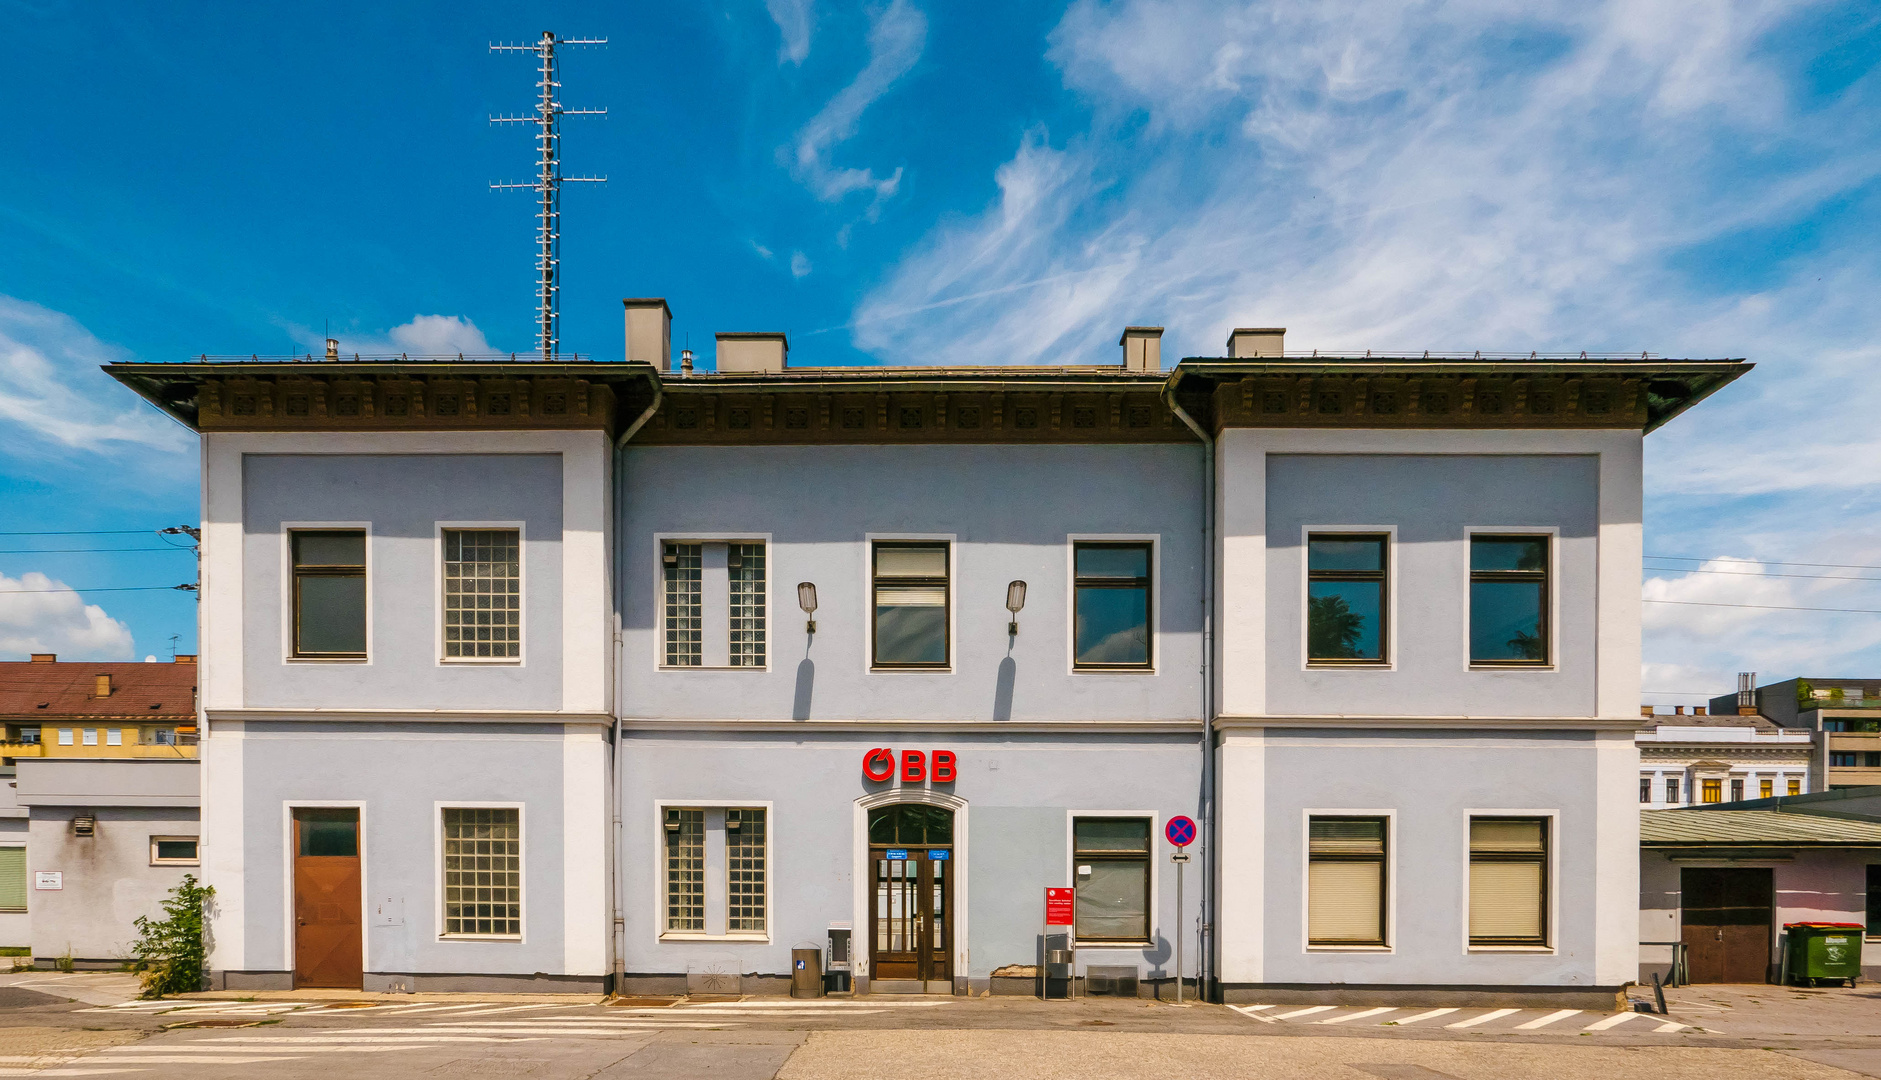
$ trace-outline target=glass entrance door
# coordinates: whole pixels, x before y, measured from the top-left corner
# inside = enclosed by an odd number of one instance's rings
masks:
[[[869,934],[871,990],[952,994],[952,812],[945,809],[912,803],[871,810],[870,829],[873,888]]]

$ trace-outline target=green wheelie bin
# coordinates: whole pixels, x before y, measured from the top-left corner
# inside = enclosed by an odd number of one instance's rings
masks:
[[[1788,943],[1786,964],[1789,983],[1817,986],[1820,980],[1845,980],[1850,987],[1855,986],[1861,974],[1861,955],[1864,926],[1851,923],[1801,922],[1785,924]]]

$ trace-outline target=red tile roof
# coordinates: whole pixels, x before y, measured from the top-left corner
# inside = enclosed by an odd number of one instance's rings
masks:
[[[15,724],[57,717],[143,718],[173,721],[194,718],[198,667],[195,663],[73,662],[0,662],[0,716]],[[112,694],[102,698],[95,696],[96,676],[111,675]]]

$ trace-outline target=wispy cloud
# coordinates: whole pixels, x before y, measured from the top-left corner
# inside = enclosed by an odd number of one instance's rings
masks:
[[[102,454],[157,451],[167,453],[182,452],[192,443],[186,432],[98,373],[99,365],[132,359],[124,350],[105,344],[69,316],[26,301],[0,295],[0,431],[9,432],[9,449],[16,453],[73,450]]]
[[[810,49],[814,12],[813,0],[766,0],[766,9],[780,31],[779,62],[801,65],[807,57]]]
[[[415,315],[410,321],[383,331],[335,331],[332,336],[338,340],[338,348],[342,355],[358,354],[364,356],[402,354],[414,356],[485,355],[501,351],[490,344],[480,329],[467,317],[446,315]],[[308,328],[296,326],[289,330],[304,349],[318,355],[325,349],[324,338]]]
[[[790,272],[794,278],[800,279],[812,273],[812,262],[802,251],[793,251],[790,261]]]
[[[22,659],[32,653],[55,653],[66,659],[89,660],[128,660],[134,657],[132,633],[124,623],[107,615],[101,606],[85,603],[79,593],[39,572],[27,572],[15,579],[0,573],[0,659]]]
[[[787,157],[793,176],[824,201],[835,202],[859,191],[873,192],[870,214],[898,191],[903,171],[899,166],[890,174],[879,178],[871,168],[838,167],[832,163],[833,148],[854,136],[862,114],[912,69],[925,49],[927,17],[908,0],[895,0],[873,17],[869,37],[870,60],[856,78],[835,96],[798,132],[793,146],[779,153]]]

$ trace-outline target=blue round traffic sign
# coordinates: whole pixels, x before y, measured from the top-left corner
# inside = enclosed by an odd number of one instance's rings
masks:
[[[1185,847],[1194,841],[1197,833],[1196,824],[1190,817],[1179,815],[1169,820],[1165,829],[1165,836],[1171,844],[1177,847]]]

